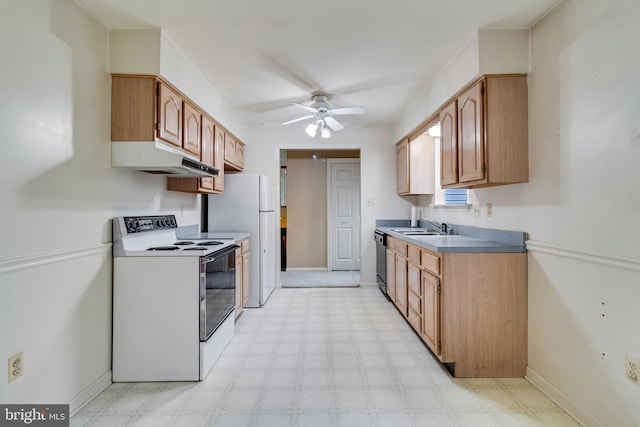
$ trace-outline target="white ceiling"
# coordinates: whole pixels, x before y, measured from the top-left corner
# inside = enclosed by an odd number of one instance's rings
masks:
[[[309,103],[311,91],[321,90],[330,93],[333,107],[364,106],[366,116],[342,116],[339,121],[347,126],[365,126],[373,123],[390,125],[476,30],[482,28],[530,27],[560,1],[552,0],[238,0],[75,0],[108,28],[162,28],[248,124],[274,125],[307,114],[304,110],[289,103],[294,102]]]

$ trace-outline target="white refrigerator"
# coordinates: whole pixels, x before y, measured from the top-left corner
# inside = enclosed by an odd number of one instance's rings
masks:
[[[259,307],[265,304],[275,286],[275,255],[276,245],[279,241],[276,236],[275,188],[272,180],[267,175],[239,173],[240,174],[225,174],[224,181],[224,194],[209,195],[208,212],[208,232],[250,232],[250,295],[246,307]]]

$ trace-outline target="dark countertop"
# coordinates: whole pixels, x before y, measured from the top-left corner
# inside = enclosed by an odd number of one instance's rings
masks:
[[[526,252],[525,242],[527,233],[501,230],[486,229],[464,226],[453,226],[455,234],[437,235],[406,235],[393,231],[395,229],[406,228],[406,226],[388,226],[377,226],[376,230],[420,247],[436,252],[468,253],[475,252],[510,253],[517,253]]]

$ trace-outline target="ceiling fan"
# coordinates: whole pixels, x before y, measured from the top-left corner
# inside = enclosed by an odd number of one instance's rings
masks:
[[[360,115],[365,113],[364,107],[357,106],[340,108],[332,108],[328,102],[329,94],[322,92],[314,92],[311,97],[312,103],[308,105],[293,102],[292,104],[300,107],[310,112],[310,114],[282,123],[282,125],[286,125],[306,120],[312,119],[312,121],[305,129],[308,135],[315,138],[319,133],[322,138],[328,138],[331,134],[331,130],[338,131],[344,128],[334,117],[341,115]]]

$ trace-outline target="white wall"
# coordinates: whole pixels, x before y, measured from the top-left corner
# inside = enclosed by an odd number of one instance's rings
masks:
[[[198,107],[213,117],[230,132],[243,141],[247,139],[247,127],[241,120],[237,113],[214,87],[210,85],[206,79],[179,48],[171,38],[169,34],[161,29],[112,29],[109,34],[109,61],[108,68],[111,73],[140,74],[158,75],[168,82],[172,84],[195,103]]]
[[[181,225],[198,223],[200,217],[199,198],[190,194],[165,191],[167,178],[111,167],[110,130],[110,76],[107,63],[108,30],[71,1],[45,0],[5,0],[0,3],[0,43],[3,61],[0,71],[1,90],[0,125],[3,129],[0,147],[0,179],[2,183],[0,238],[0,360],[6,367],[6,360],[17,352],[24,351],[24,376],[9,384],[4,373],[0,375],[0,403],[72,403],[72,411],[110,382],[111,356],[111,218],[115,216],[145,214],[175,214]]]
[[[301,126],[289,126],[285,127],[251,127],[249,133],[249,144],[245,153],[245,172],[266,173],[279,183],[279,149],[306,149],[310,148],[329,149],[339,148],[360,149],[361,172],[361,281],[365,284],[375,284],[375,244],[373,237],[376,219],[409,218],[411,203],[396,195],[395,152],[395,146],[391,144],[392,133],[391,128],[369,128],[365,129],[349,128],[334,134],[327,141],[308,137]],[[375,200],[375,206],[369,207],[366,202],[370,199]]]
[[[640,249],[640,229],[637,225],[640,196],[637,188],[640,181],[640,85],[638,81],[640,66],[640,3],[634,0],[565,0],[531,30],[531,71],[529,75],[530,183],[471,191],[474,202],[482,206],[482,217],[475,217],[469,212],[439,210],[428,212],[433,219],[480,226],[529,232],[529,378],[587,425],[640,425],[640,386],[625,379],[624,354],[640,357]],[[493,202],[493,217],[486,217],[486,202]]]
[[[483,74],[518,73],[527,73],[530,68],[529,47],[529,29],[509,28],[511,29],[480,29],[473,33],[466,42],[428,85],[405,110],[393,127],[393,139],[395,143],[413,131],[423,122],[427,120],[449,99],[458,91]]]

